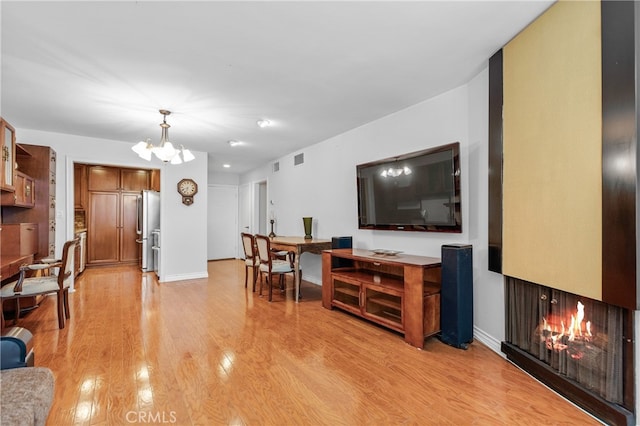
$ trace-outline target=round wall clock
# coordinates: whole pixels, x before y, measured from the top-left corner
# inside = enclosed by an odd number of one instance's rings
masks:
[[[197,183],[192,179],[185,178],[179,181],[177,185],[177,189],[178,193],[182,196],[182,203],[186,205],[191,205],[194,201],[194,196],[198,190]]]

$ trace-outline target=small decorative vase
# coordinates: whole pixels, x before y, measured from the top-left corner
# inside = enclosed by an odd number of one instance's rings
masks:
[[[305,234],[305,239],[312,239],[312,234],[311,236],[312,230],[312,217],[303,217],[304,230]]]

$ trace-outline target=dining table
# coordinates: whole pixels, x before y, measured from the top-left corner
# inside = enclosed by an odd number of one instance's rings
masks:
[[[270,244],[272,249],[295,252],[294,266],[295,276],[295,303],[299,302],[301,276],[300,275],[300,260],[302,253],[309,253],[321,255],[323,250],[327,250],[332,248],[332,240],[328,239],[319,239],[313,238],[309,239],[304,237],[294,236],[275,236],[270,238]]]

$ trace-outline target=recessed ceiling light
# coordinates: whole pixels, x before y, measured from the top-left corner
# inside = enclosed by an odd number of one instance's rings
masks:
[[[270,126],[271,124],[270,120],[266,119],[262,119],[257,121],[257,125],[262,128],[264,128]]]
[[[241,144],[241,142],[237,140],[229,140],[228,143],[231,147],[237,146]]]
[[[223,168],[229,168],[232,166],[229,164],[223,164]]]

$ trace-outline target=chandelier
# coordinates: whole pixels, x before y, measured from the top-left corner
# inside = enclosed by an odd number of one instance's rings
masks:
[[[177,150],[169,140],[168,135],[168,130],[170,126],[166,121],[166,117],[171,114],[171,111],[162,109],[158,111],[163,115],[163,121],[160,125],[161,129],[161,138],[158,146],[153,146],[149,138],[144,141],[140,141],[132,147],[132,150],[138,154],[140,158],[150,161],[153,154],[164,163],[179,164],[193,160],[195,157],[191,152],[182,145]]]

